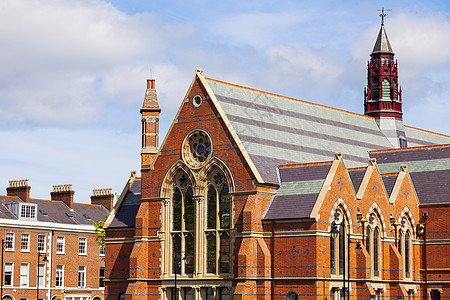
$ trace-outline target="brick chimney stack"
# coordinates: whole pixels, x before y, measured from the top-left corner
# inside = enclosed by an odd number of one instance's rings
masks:
[[[11,180],[9,181],[9,185],[7,188],[7,196],[16,196],[18,197],[25,202],[29,202],[31,186],[28,185],[28,179],[21,179],[19,180]]]
[[[63,185],[54,185],[53,188],[53,192],[51,192],[51,200],[56,201],[61,201],[65,203],[70,209],[73,209],[73,205],[74,193],[75,193],[72,189],[72,184],[67,184]]]
[[[93,190],[93,194],[91,197],[91,204],[100,205],[104,206],[108,211],[112,211],[113,205],[114,196],[112,193],[112,189],[110,188],[105,188],[101,189],[95,189]]]

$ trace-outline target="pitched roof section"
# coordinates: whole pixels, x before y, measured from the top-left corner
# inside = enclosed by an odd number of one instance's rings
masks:
[[[397,172],[401,164],[406,164],[420,202],[422,204],[450,202],[450,184],[448,178],[450,178],[450,144],[444,145],[410,148],[370,152],[370,156],[376,158],[380,172],[384,173]]]
[[[286,219],[309,218],[331,166],[332,162],[325,163],[302,165],[280,166],[279,173],[281,181],[281,185],[276,194],[273,198],[268,208],[264,217],[265,220],[278,219]]]
[[[56,201],[36,199],[30,199],[30,203],[37,204],[37,221],[44,222],[50,222],[63,224],[86,225],[92,225],[93,222],[104,221],[109,213],[107,209],[102,206],[98,205],[74,203],[73,209],[71,209],[64,203],[60,201]],[[12,203],[26,203],[17,197],[5,196],[0,196],[0,218],[3,219],[17,220],[18,218],[3,204]],[[41,211],[45,211],[44,215]]]
[[[394,54],[383,25],[382,25],[379,32],[376,42],[373,49],[372,54],[377,53],[389,53]]]
[[[327,160],[337,152],[343,153],[346,164],[349,168],[364,166],[368,159],[367,150],[391,149],[393,146],[380,130],[374,118],[329,107],[261,91],[208,78],[204,78],[214,95],[248,154],[263,180],[268,183],[279,184],[276,171],[276,165],[299,163],[307,163]],[[435,144],[450,143],[450,137],[406,126],[405,133],[409,146],[419,146]]]
[[[135,220],[137,213],[139,209],[141,197],[141,178],[136,178],[132,183],[130,187],[125,191],[125,195],[122,202],[120,204],[116,209],[114,217],[111,221],[111,223],[106,227],[110,228],[133,227],[135,226]]]
[[[270,183],[278,183],[274,166],[289,163],[304,163],[328,160],[336,152],[342,152],[347,165],[351,167],[364,165],[368,160],[367,149],[383,149],[392,147],[386,138],[381,133],[374,119],[369,117],[324,106],[280,96],[230,84],[211,79],[206,79],[234,129],[264,180]]]

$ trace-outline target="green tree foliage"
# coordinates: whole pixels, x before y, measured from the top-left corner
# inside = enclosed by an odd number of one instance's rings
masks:
[[[101,221],[95,222],[93,224],[95,227],[96,238],[96,242],[102,247],[105,247],[105,228],[104,230],[105,221]]]

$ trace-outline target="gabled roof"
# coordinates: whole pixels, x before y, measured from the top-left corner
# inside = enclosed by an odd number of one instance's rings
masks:
[[[347,167],[351,168],[365,165],[368,159],[367,151],[392,148],[391,144],[380,130],[374,118],[329,107],[265,92],[224,82],[217,80],[203,77],[231,125],[231,131],[235,132],[259,174],[265,183],[279,184],[276,171],[277,165],[324,161],[338,152],[343,153]],[[410,144],[417,145],[426,145],[449,142],[450,137],[419,130],[412,128],[407,128],[406,136],[409,140],[409,134],[414,135]]]
[[[415,189],[418,197],[421,204],[450,202],[450,184],[449,180],[450,176],[450,144],[443,145],[422,147],[376,151],[370,152],[370,156],[377,159],[378,167],[382,173],[396,172],[401,164],[406,164]]]
[[[37,213],[36,211],[37,221],[44,222],[48,222],[64,224],[91,225],[95,222],[103,220],[104,221],[109,213],[107,209],[100,205],[74,203],[73,209],[70,209],[65,203],[58,201],[35,199],[30,199],[30,203],[37,204]],[[26,203],[18,197],[12,196],[0,196],[0,218],[3,219],[17,220],[18,218],[4,205],[10,203]]]
[[[315,204],[331,166],[332,162],[300,165],[287,165],[279,167],[279,172],[281,185],[276,194],[273,198],[267,210],[263,219],[267,220],[276,219],[286,219],[309,218],[313,209]]]
[[[133,171],[122,192],[114,208],[111,212],[105,224],[105,228],[111,228],[134,227],[135,225],[135,220],[137,213],[139,209],[141,197],[141,178],[136,178],[136,173],[137,172]]]

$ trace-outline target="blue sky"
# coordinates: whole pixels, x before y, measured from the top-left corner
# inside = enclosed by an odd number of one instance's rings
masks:
[[[6,194],[7,180],[29,178],[32,197],[48,199],[53,185],[71,183],[75,189],[75,202],[88,202],[93,189],[110,187],[119,194],[131,170],[139,170],[140,146],[140,110],[145,90],[146,78],[155,77],[161,109],[161,130],[162,140],[195,73],[195,68],[203,68],[205,76],[355,112],[362,113],[363,90],[366,85],[366,66],[380,26],[379,8],[384,7],[392,9],[386,17],[386,30],[399,64],[399,82],[403,89],[404,124],[450,135],[450,34],[450,3],[445,1],[177,1],[27,0],[2,0],[0,4],[0,89],[0,194]]]

